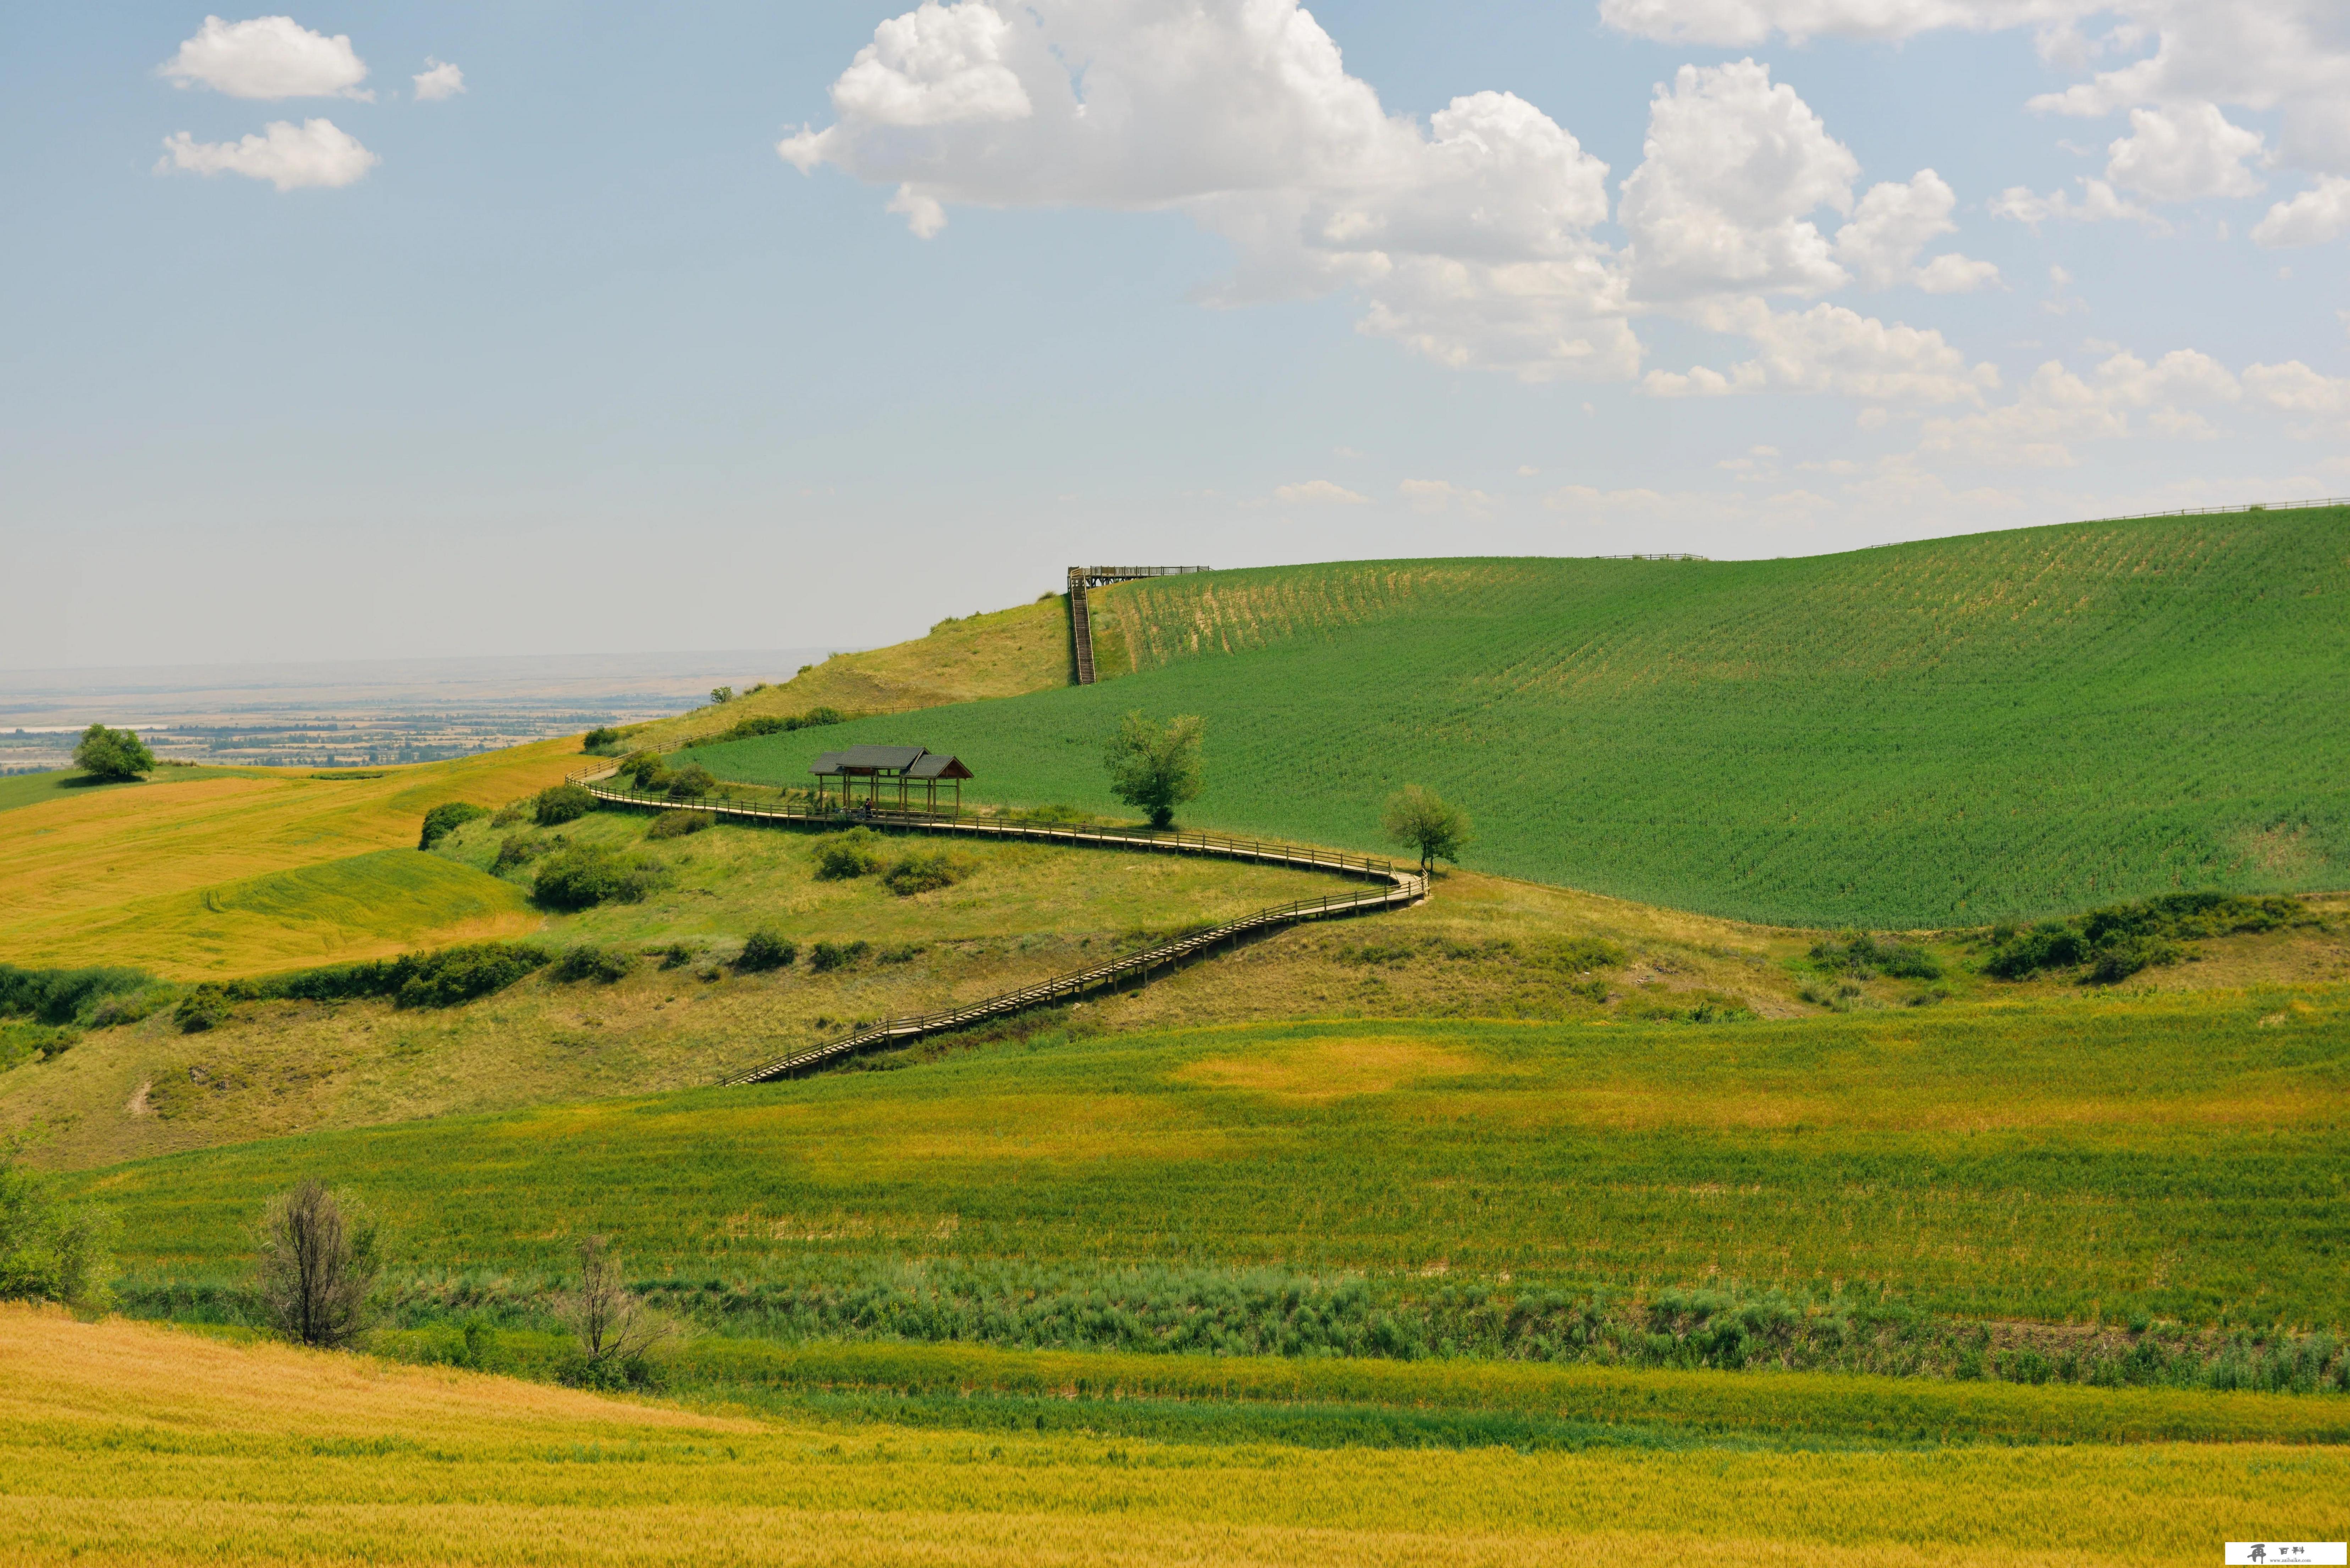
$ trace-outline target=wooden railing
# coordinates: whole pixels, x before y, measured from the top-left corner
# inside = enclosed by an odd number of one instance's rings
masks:
[[[870,826],[947,835],[1201,856],[1322,872],[1379,884],[1358,892],[1292,901],[1152,945],[1139,951],[962,1006],[880,1021],[835,1040],[766,1060],[720,1079],[726,1085],[754,1084],[803,1074],[884,1044],[909,1040],[1123,986],[1126,982],[1147,983],[1153,970],[1167,970],[1245,935],[1293,924],[1407,907],[1427,897],[1422,874],[1382,858],[1230,836],[1107,825],[1041,823],[888,807],[846,808],[789,801],[753,804],[725,796],[676,799],[614,785],[619,763],[605,760],[567,776],[608,805],[705,812],[716,818],[845,827]]]

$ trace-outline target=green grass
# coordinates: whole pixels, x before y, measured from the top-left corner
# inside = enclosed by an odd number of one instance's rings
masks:
[[[1686,1284],[1971,1318],[2113,1323],[2140,1313],[2200,1324],[2326,1325],[2350,1321],[2341,1220],[2349,1182],[2350,997],[2334,989],[2296,1004],[2247,995],[2154,996],[1697,1027],[1322,1023],[997,1046],[904,1070],[310,1136],[122,1166],[78,1180],[120,1212],[133,1282],[234,1280],[263,1196],[307,1171],[355,1185],[382,1210],[410,1282],[485,1280],[560,1267],[576,1234],[617,1235],[641,1273],[703,1282],[756,1315],[789,1316],[791,1299],[873,1288],[951,1316],[1150,1269],[1234,1277],[1263,1270],[1304,1285],[1367,1277],[1385,1300],[1440,1303],[1453,1290],[1648,1292]]]
[[[2350,514],[2334,510],[2065,525],[1790,560],[1701,564],[1534,559],[1373,562],[1237,571],[1119,586],[1098,601],[1136,672],[1101,683],[699,749],[691,755],[724,778],[800,784],[814,753],[864,741],[903,741],[963,755],[984,798],[1108,808],[1100,741],[1126,709],[1207,717],[1209,791],[1185,821],[1374,848],[1381,798],[1413,779],[1466,805],[1479,833],[1470,866],[1680,908],[1781,923],[1894,928],[1973,924],[2194,887],[2273,891],[2350,883],[2350,747],[2337,712],[2350,669]]]

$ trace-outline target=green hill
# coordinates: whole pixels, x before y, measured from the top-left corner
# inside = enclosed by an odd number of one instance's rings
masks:
[[[1098,743],[1121,711],[1202,713],[1210,725],[1210,791],[1187,821],[1372,847],[1381,797],[1410,780],[1463,802],[1479,828],[1471,867],[1713,913],[1776,922],[1902,927],[1976,923],[2187,888],[2312,888],[2350,882],[2350,748],[2339,719],[2350,679],[2350,511],[2335,509],[2064,525],[1903,545],[1837,556],[1735,563],[1531,559],[1416,560],[1254,569],[1126,584],[1098,596],[1105,664],[1127,672],[1093,688],[1066,688],[698,749],[691,754],[725,778],[799,784],[814,753],[860,741],[906,741],[962,754],[989,798],[1107,808]]]

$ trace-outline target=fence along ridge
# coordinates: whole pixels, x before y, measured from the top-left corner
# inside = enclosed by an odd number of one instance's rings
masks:
[[[1427,897],[1426,879],[1416,870],[1400,869],[1386,859],[1210,834],[1152,829],[963,820],[919,811],[875,811],[870,816],[778,805],[771,808],[703,800],[675,801],[598,785],[618,774],[618,763],[608,763],[567,775],[601,801],[628,805],[702,811],[723,818],[889,826],[962,836],[1015,839],[1193,855],[1323,871],[1386,884],[1373,891],[1296,900],[1260,910],[1100,963],[957,1007],[879,1021],[837,1039],[769,1060],[720,1079],[721,1085],[750,1085],[791,1076],[892,1041],[905,1041],[1116,987],[1130,977],[1147,983],[1151,969],[1170,967],[1222,943],[1253,932],[1306,921],[1411,906]]]

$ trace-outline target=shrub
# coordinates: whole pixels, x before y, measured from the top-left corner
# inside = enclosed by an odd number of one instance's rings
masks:
[[[778,715],[758,715],[745,718],[737,722],[723,735],[724,740],[737,740],[754,738],[782,732],[796,727],[793,722]]]
[[[871,944],[862,939],[844,943],[837,943],[820,940],[814,944],[811,953],[811,968],[818,972],[828,972],[851,967],[869,951]]]
[[[210,984],[199,984],[182,997],[174,1011],[174,1019],[182,1033],[190,1033],[208,1031],[226,1022],[231,1014],[230,1000],[220,986]]]
[[[1880,973],[1895,977],[1930,981],[1942,978],[1943,971],[1939,961],[1921,946],[1895,942],[1880,942],[1866,932],[1846,930],[1837,938],[1816,942],[1809,951],[1814,967],[1827,973],[1847,973],[1863,980]]]
[[[481,942],[382,961],[326,967],[237,985],[241,995],[321,1001],[390,996],[401,1008],[455,1005],[500,990],[550,962],[552,955],[540,945],[525,942]]]
[[[657,861],[628,857],[613,848],[598,845],[574,845],[551,855],[541,863],[535,882],[535,895],[541,903],[559,909],[578,909],[607,902],[639,902],[663,882],[666,873]]]
[[[661,971],[671,971],[683,967],[692,962],[696,955],[695,950],[684,942],[673,942],[660,950]]]
[[[97,779],[114,781],[136,779],[158,766],[154,756],[131,730],[111,730],[101,723],[93,723],[85,731],[73,755],[76,765]]]
[[[820,880],[852,879],[874,873],[881,864],[879,836],[868,829],[859,828],[820,840],[816,850],[816,877]]]
[[[734,691],[731,685],[722,685],[712,689],[710,694],[712,704],[723,705],[733,701]]]
[[[713,818],[708,812],[685,810],[667,810],[659,814],[647,829],[646,838],[660,840],[682,836],[702,831],[712,826]]]
[[[582,741],[583,750],[590,753],[598,753],[617,743],[621,737],[618,729],[607,726],[600,726],[587,732]]]
[[[491,815],[487,808],[467,802],[447,802],[431,808],[423,817],[419,849],[431,850],[439,841],[467,823]]]
[[[636,956],[619,948],[600,948],[589,942],[570,947],[555,963],[553,972],[557,980],[568,981],[594,981],[609,984],[624,978],[636,968]]]
[[[513,802],[499,809],[491,819],[492,826],[502,828],[518,824],[527,819],[531,814],[531,802]]]
[[[2116,941],[2098,950],[2096,957],[2083,978],[2085,983],[2114,984],[2149,967],[2165,966],[2178,962],[2187,950],[2179,944],[2159,938],[2137,937]]]
[[[109,998],[145,990],[153,981],[142,971],[122,967],[93,966],[59,970],[28,970],[0,963],[0,1015],[29,1016],[49,1024],[68,1024],[93,1013]]]
[[[621,763],[619,771],[621,776],[631,781],[636,788],[642,791],[658,793],[667,787],[670,777],[669,770],[660,756],[650,751],[639,751],[631,754]]]
[[[567,783],[544,789],[534,799],[534,819],[541,826],[556,826],[578,819],[596,808],[596,797],[583,786]]]
[[[690,764],[670,775],[666,792],[670,798],[677,800],[696,799],[708,795],[714,789],[717,781],[705,768],[697,763]]]
[[[795,961],[797,955],[796,943],[765,928],[751,932],[736,961],[736,966],[743,971],[762,971],[789,967]]]
[[[796,727],[821,727],[847,722],[849,716],[838,709],[823,704],[809,710],[800,717]]]
[[[503,841],[493,866],[494,872],[501,873],[536,858],[548,847],[544,843],[520,835],[509,836]]]
[[[272,1325],[300,1343],[328,1347],[350,1343],[367,1327],[370,1293],[380,1266],[376,1222],[348,1195],[329,1191],[315,1179],[307,1179],[291,1190],[270,1199],[257,1233],[258,1293]]]
[[[899,897],[908,897],[949,887],[965,879],[972,870],[969,860],[943,849],[913,852],[895,861],[882,876],[883,885]]]
[[[79,1306],[104,1305],[113,1222],[100,1209],[59,1203],[47,1181],[16,1167],[17,1146],[0,1144],[0,1299],[55,1301]]]

